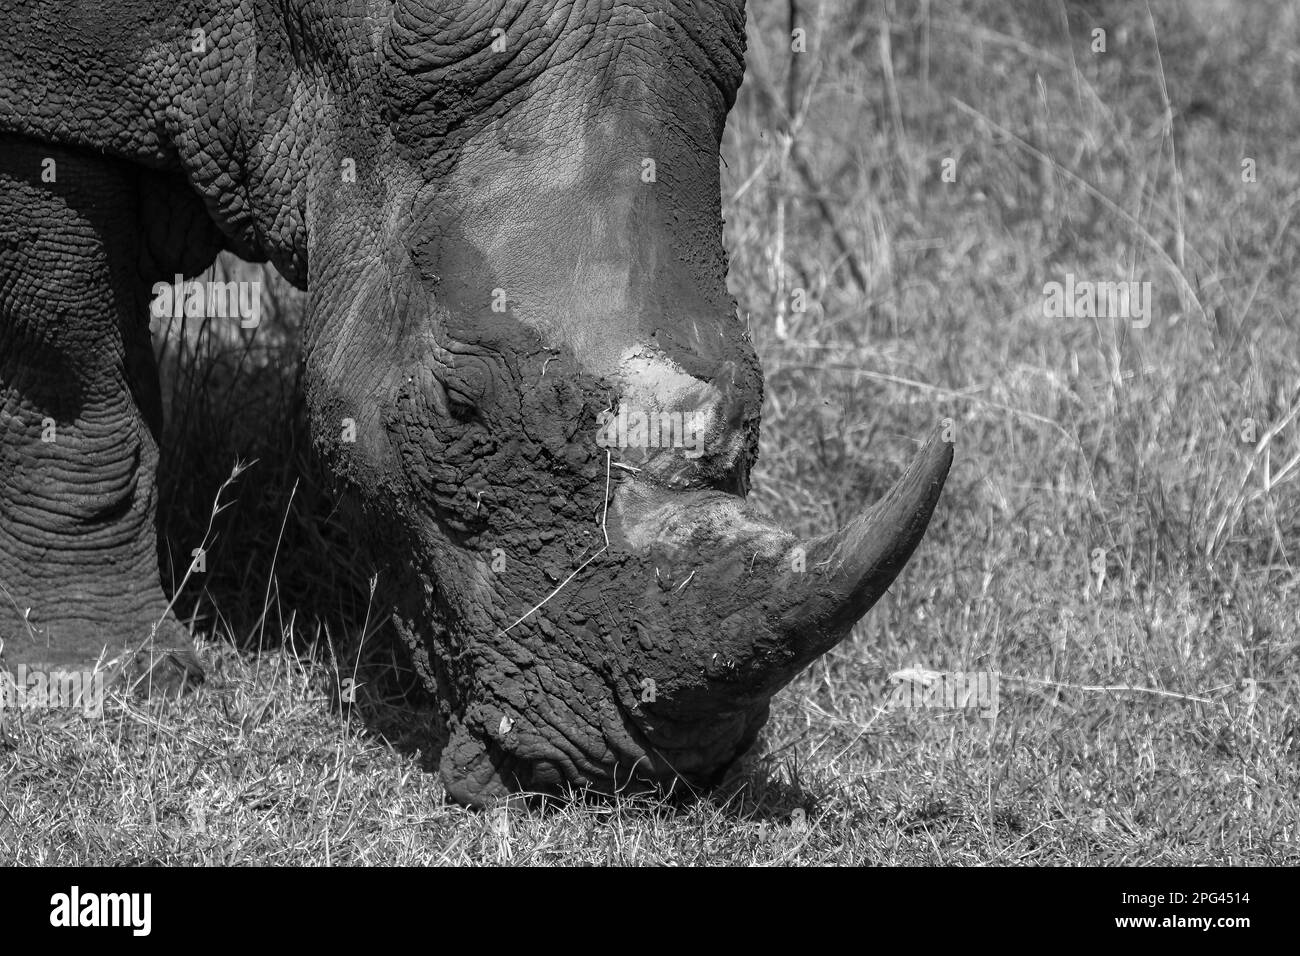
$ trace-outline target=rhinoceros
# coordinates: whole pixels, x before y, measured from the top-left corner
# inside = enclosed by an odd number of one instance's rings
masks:
[[[743,77],[744,0],[116,0],[9,0],[0,41],[0,624],[4,665],[62,671],[96,665],[167,691],[202,677],[186,630],[169,612],[157,570],[155,514],[160,398],[148,329],[154,284],[202,274],[221,250],[270,264],[311,299],[301,338],[314,445],[373,550],[393,620],[439,703],[444,732],[440,772],[452,800],[479,806],[521,791],[709,786],[756,741],[775,692],[842,638],[888,587],[922,538],[952,460],[952,444],[936,431],[884,498],[839,531],[803,541],[746,505],[759,434],[762,379],[757,356],[726,287],[719,177],[720,137]]]

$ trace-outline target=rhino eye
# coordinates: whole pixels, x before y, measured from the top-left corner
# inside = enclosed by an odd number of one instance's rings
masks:
[[[448,388],[447,394],[449,411],[453,417],[460,421],[468,421],[474,418],[477,412],[476,405],[461,393]]]

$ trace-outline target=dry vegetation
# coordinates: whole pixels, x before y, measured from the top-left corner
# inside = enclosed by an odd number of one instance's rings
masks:
[[[721,793],[679,806],[635,800],[473,814],[446,804],[428,765],[428,707],[370,602],[368,576],[310,465],[295,403],[292,323],[266,322],[259,338],[234,342],[196,333],[167,340],[171,410],[166,517],[169,554],[187,555],[208,526],[210,503],[236,460],[256,460],[227,491],[202,589],[191,581],[177,604],[203,637],[211,677],[201,693],[161,708],[114,702],[101,723],[52,714],[6,714],[0,724],[0,858],[26,863],[1296,863],[1300,753],[1297,582],[1289,551],[1300,538],[1300,325],[1296,319],[1300,18],[1288,0],[1115,2],[1072,0],[799,0],[808,53],[789,56],[787,2],[752,0],[749,75],[725,142],[724,196],[734,289],[768,374],[757,502],[806,533],[837,525],[883,490],[936,419],[953,420],[958,460],[928,538],[894,589],[848,640],[780,694],[761,751]],[[1155,292],[1151,323],[1044,317],[1042,286],[1069,273],[1092,280],[1149,279]],[[1000,673],[1000,712],[886,709],[891,673],[906,668]],[[364,683],[356,706],[340,705],[338,687],[354,674]],[[1091,50],[1093,27],[1106,29],[1106,53]],[[1254,159],[1257,182],[1243,182],[1243,159]]]

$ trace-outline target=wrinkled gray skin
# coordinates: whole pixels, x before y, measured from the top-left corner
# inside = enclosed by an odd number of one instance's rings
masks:
[[[756,738],[773,693],[843,636],[892,581],[921,537],[947,472],[952,447],[934,437],[885,500],[839,533],[803,543],[747,509],[743,499],[757,446],[762,375],[726,288],[717,163],[723,124],[742,78],[742,0],[457,0],[195,0],[119,0],[110,4],[9,0],[0,42],[0,619],[4,664],[69,670],[98,660],[167,688],[202,675],[183,629],[166,614],[155,560],[155,476],[160,405],[146,322],[152,283],[202,271],[222,248],[273,265],[312,297],[305,344],[314,441],[372,541],[400,628],[441,705],[447,737],[441,771],[453,799],[482,805],[515,790],[589,785],[606,791],[713,782]],[[617,407],[698,413],[707,426],[705,454],[598,444],[599,413]],[[40,441],[45,418],[56,423],[56,441]],[[643,181],[644,159],[655,160],[655,182]]]

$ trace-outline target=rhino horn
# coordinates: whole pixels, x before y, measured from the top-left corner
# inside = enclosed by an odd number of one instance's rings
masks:
[[[748,676],[731,689],[750,700],[772,693],[818,656],[833,647],[885,592],[914,552],[926,529],[953,460],[953,448],[938,428],[881,500],[839,531],[802,541],[750,510],[741,498],[717,492],[660,496],[652,493],[622,502],[622,527],[627,545],[653,558],[657,580],[664,565],[681,581],[689,569],[691,578],[664,608],[669,617],[681,614],[674,629],[696,644],[705,633],[708,656],[743,663]]]
[[[953,446],[936,430],[899,479],[879,501],[838,531],[802,543],[808,572],[789,582],[779,600],[785,605],[778,628],[796,644],[796,655],[804,664],[832,647],[881,597],[910,558],[925,533],[953,459]]]

